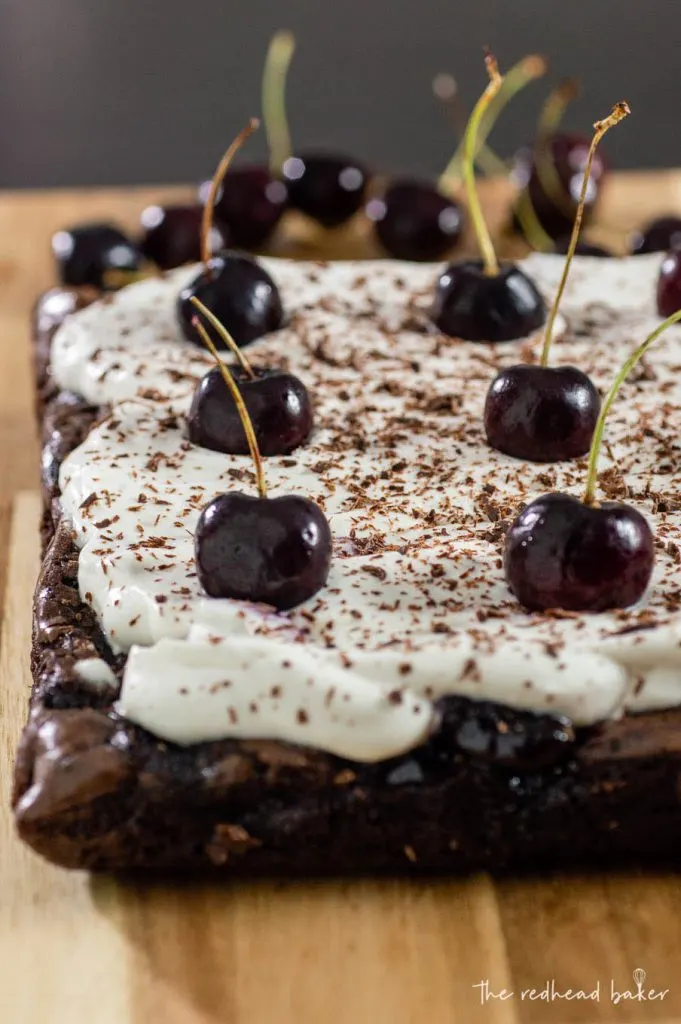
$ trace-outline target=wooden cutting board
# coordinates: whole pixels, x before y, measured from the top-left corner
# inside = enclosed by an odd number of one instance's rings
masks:
[[[27,710],[31,593],[37,569],[37,449],[32,421],[27,327],[30,302],[51,280],[47,241],[53,228],[102,214],[132,224],[145,202],[188,194],[185,189],[0,194],[0,586],[4,601],[0,657],[0,1021],[15,1024],[313,1024],[587,1024],[616,1021],[628,1024],[681,1024],[681,880],[661,872],[558,876],[492,882],[486,875],[465,880],[227,885],[182,881],[116,880],[60,871],[44,863],[15,841],[8,805],[13,750]],[[622,244],[625,232],[655,212],[681,211],[681,172],[616,176],[602,215],[601,238]],[[487,188],[488,208],[498,223],[509,199],[505,182]],[[362,234],[352,233],[337,241],[349,251],[367,251]],[[613,999],[614,993],[658,993],[656,999]],[[563,998],[569,989],[593,995],[588,1001]],[[301,225],[299,245],[309,242]]]

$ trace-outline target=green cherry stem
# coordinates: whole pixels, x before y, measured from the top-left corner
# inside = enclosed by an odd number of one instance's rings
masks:
[[[230,350],[236,357],[242,368],[251,380],[256,380],[256,375],[246,357],[234,340],[230,333],[218,319],[196,296],[192,296],[190,300],[194,306],[211,324]]]
[[[211,238],[213,225],[214,209],[219,188],[236,153],[247,139],[260,126],[260,121],[256,118],[251,118],[248,123],[235,138],[222,157],[215,172],[203,211],[201,230],[201,259],[208,273],[211,256]]]
[[[515,213],[525,239],[532,248],[539,252],[551,252],[554,247],[553,241],[544,229],[533,207],[528,190],[524,188],[518,195],[515,207]]]
[[[606,118],[594,124],[594,133],[585,163],[583,179],[571,236],[561,278],[547,322],[545,329],[540,365],[547,366],[555,321],[560,303],[565,289],[571,264],[579,238],[593,159],[599,143],[608,130],[616,125],[631,113],[627,103],[623,101],[615,105],[610,115]]]
[[[475,144],[475,158],[479,163],[483,153],[488,161],[491,155],[496,162],[495,171],[506,176],[507,166],[486,147],[486,142],[501,112],[514,96],[530,82],[544,76],[548,66],[546,60],[541,55],[529,54],[510,69],[503,78],[502,83],[486,106],[478,128]],[[462,141],[439,179],[439,188],[445,188],[454,180],[460,179],[464,174],[466,155],[465,154],[465,133]]]
[[[293,33],[287,30],[280,30],[272,37],[265,60],[262,84],[262,114],[270,156],[269,164],[271,174],[276,177],[280,175],[284,164],[291,155],[291,139],[286,112],[285,89],[288,71],[295,49],[295,39]]]
[[[602,444],[605,422],[611,407],[625,379],[651,346],[667,328],[681,321],[681,309],[661,323],[631,355],[623,365],[616,377],[602,405],[594,431],[588,462],[587,481],[583,500],[586,505],[594,505],[598,471],[598,461]]]
[[[568,105],[579,95],[580,88],[578,80],[574,78],[564,78],[551,92],[543,103],[537,124],[537,138],[543,141],[553,135],[563,118]]]
[[[464,153],[463,173],[467,195],[469,212],[483,262],[485,274],[493,277],[499,273],[499,266],[490,234],[485,221],[476,185],[475,169],[476,140],[480,124],[492,100],[500,90],[503,80],[494,57],[491,53],[486,53],[485,62],[490,81],[478,100],[471,114],[463,139]]]
[[[235,403],[246,437],[250,453],[254,463],[258,493],[261,498],[267,498],[267,492],[264,474],[264,469],[252,422],[241,394],[228,368],[219,355],[213,343],[198,316],[193,316],[192,325],[198,333],[214,359]]]

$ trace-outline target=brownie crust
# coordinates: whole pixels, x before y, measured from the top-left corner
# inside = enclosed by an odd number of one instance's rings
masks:
[[[94,408],[75,395],[58,391],[49,375],[49,344],[58,323],[47,315],[43,298],[34,318],[37,405],[43,440],[44,560],[35,595],[31,662],[33,681],[30,716],[17,752],[13,802],[19,835],[39,853],[66,868],[119,869],[227,870],[234,875],[315,875],[322,874],[489,871],[675,858],[681,839],[681,710],[631,716],[592,729],[574,730],[566,720],[458,698],[441,700],[439,729],[422,747],[380,764],[358,764],[318,751],[279,742],[226,740],[183,748],[161,741],[113,711],[125,659],[112,653],[91,609],[80,600],[77,579],[78,553],[70,529],[60,516],[58,467],[106,410]],[[80,678],[77,662],[92,657],[104,658],[118,683],[94,687]],[[81,292],[72,298],[74,310],[92,299]]]

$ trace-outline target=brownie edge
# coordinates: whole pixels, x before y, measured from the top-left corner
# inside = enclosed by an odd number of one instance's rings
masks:
[[[111,714],[90,708],[53,711],[36,707],[20,742],[13,799],[19,835],[40,854],[65,867],[97,869],[226,869],[238,875],[275,875],[430,872],[457,872],[482,868],[491,871],[675,858],[681,838],[679,714],[663,713],[600,737],[585,746],[576,760],[551,772],[519,776],[470,759],[451,764],[449,773],[426,775],[416,756],[360,776],[347,766],[330,773],[330,761],[311,752],[267,742],[224,743],[201,749],[179,750],[164,746]],[[671,748],[665,752],[650,750],[651,732]]]

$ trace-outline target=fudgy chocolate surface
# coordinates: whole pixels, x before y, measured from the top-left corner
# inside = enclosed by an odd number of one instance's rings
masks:
[[[81,680],[75,665],[81,658],[104,657],[119,680],[125,658],[112,654],[91,609],[80,600],[77,579],[78,554],[68,525],[59,517],[58,467],[103,412],[54,387],[49,375],[49,346],[55,326],[39,307],[35,333],[38,409],[43,431],[44,542],[48,545],[36,592],[32,660],[34,683],[30,718],[18,750],[13,800],[19,832],[39,853],[64,866],[94,868],[227,868],[235,874],[454,871],[673,857],[681,837],[681,711],[647,714],[576,733],[566,721],[458,698],[440,701],[440,727],[426,745],[399,758],[371,765],[352,763],[319,751],[268,741],[224,741],[181,748],[160,741],[111,711],[118,690],[113,685],[95,688]]]

